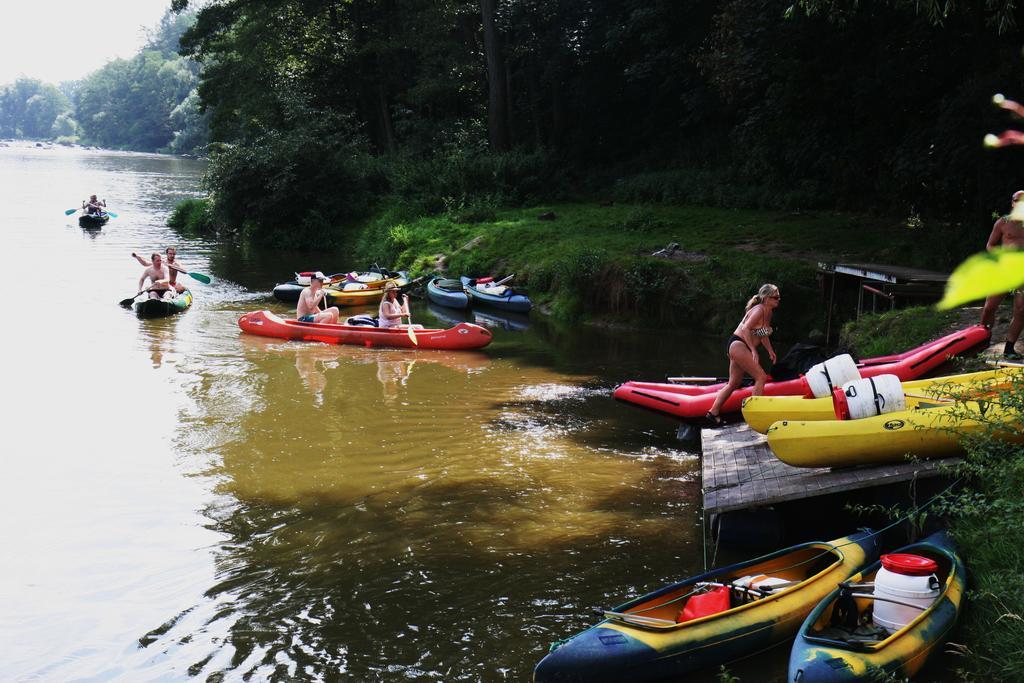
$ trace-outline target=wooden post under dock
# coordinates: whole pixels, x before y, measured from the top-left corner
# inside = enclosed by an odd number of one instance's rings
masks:
[[[959,458],[951,458],[894,463],[871,467],[823,468],[796,468],[781,462],[769,448],[766,437],[743,423],[722,428],[702,430],[702,492],[705,515],[710,515],[883,485],[943,474],[942,467],[959,462]]]

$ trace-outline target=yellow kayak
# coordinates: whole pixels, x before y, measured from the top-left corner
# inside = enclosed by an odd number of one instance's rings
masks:
[[[379,303],[383,297],[384,287],[387,282],[394,282],[400,287],[409,283],[404,277],[398,277],[378,280],[371,282],[341,283],[324,287],[324,291],[329,305],[340,306],[352,306],[373,305]]]
[[[902,462],[909,453],[922,458],[944,457],[960,453],[962,437],[981,434],[987,427],[994,427],[997,436],[1014,441],[1024,441],[1020,412],[999,403],[999,396],[989,399],[927,403],[921,401],[916,408],[855,420],[825,420],[819,421],[785,420],[774,423],[767,432],[769,446],[780,460],[795,467],[835,467]]]
[[[1003,368],[986,371],[902,382],[907,409],[912,409],[924,404],[934,403],[933,399],[947,396],[966,397],[995,390],[1011,381],[1024,379],[1024,368]],[[750,396],[742,403],[742,414],[748,425],[758,433],[766,433],[771,425],[782,420],[797,421],[832,421],[837,419],[833,397],[811,398],[796,396],[763,396]]]
[[[724,567],[670,585],[605,612],[605,620],[555,645],[534,670],[534,683],[608,683],[679,680],[695,669],[723,664],[764,650],[791,639],[814,607],[841,583],[879,557],[875,534],[868,530],[830,542],[811,542],[788,548],[757,559]],[[697,602],[717,598],[720,604],[709,609],[694,607]]]

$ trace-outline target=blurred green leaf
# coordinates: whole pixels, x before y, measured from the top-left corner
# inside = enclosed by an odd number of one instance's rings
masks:
[[[944,297],[938,304],[939,309],[947,309],[996,294],[1006,293],[1024,284],[1024,252],[996,249],[989,252],[975,254],[959,265],[952,274],[947,284]]]

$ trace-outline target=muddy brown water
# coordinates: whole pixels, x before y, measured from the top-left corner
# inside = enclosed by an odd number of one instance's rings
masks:
[[[365,266],[334,257],[272,252],[178,236],[164,224],[175,201],[200,194],[201,163],[172,157],[13,145],[0,149],[0,176],[7,211],[0,269],[11,304],[1,347],[6,363],[0,571],[0,662],[7,680],[525,680],[550,644],[595,621],[592,608],[612,605],[702,568],[698,459],[675,442],[672,422],[613,402],[609,391],[623,379],[721,371],[720,343],[677,330],[662,334],[555,325],[538,316],[509,318],[487,311],[467,315],[495,332],[492,346],[474,353],[395,351],[281,342],[242,335],[235,322],[242,312],[262,307],[289,312],[269,296],[271,287],[297,269],[343,270]],[[174,244],[187,268],[213,276],[213,285],[194,283],[195,305],[180,317],[141,321],[116,303],[135,292],[140,269],[129,253],[148,253]],[[94,191],[119,215],[100,231],[85,231],[63,213]],[[460,315],[414,302],[416,321],[445,326]]]

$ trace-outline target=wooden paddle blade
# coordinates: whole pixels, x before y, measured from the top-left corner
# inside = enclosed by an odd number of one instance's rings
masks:
[[[410,339],[414,345],[418,346],[418,341],[416,337],[415,333],[411,325],[407,327],[407,332]]]
[[[187,275],[198,281],[199,281],[205,284],[210,284],[212,280],[209,276],[199,273],[188,272]]]

